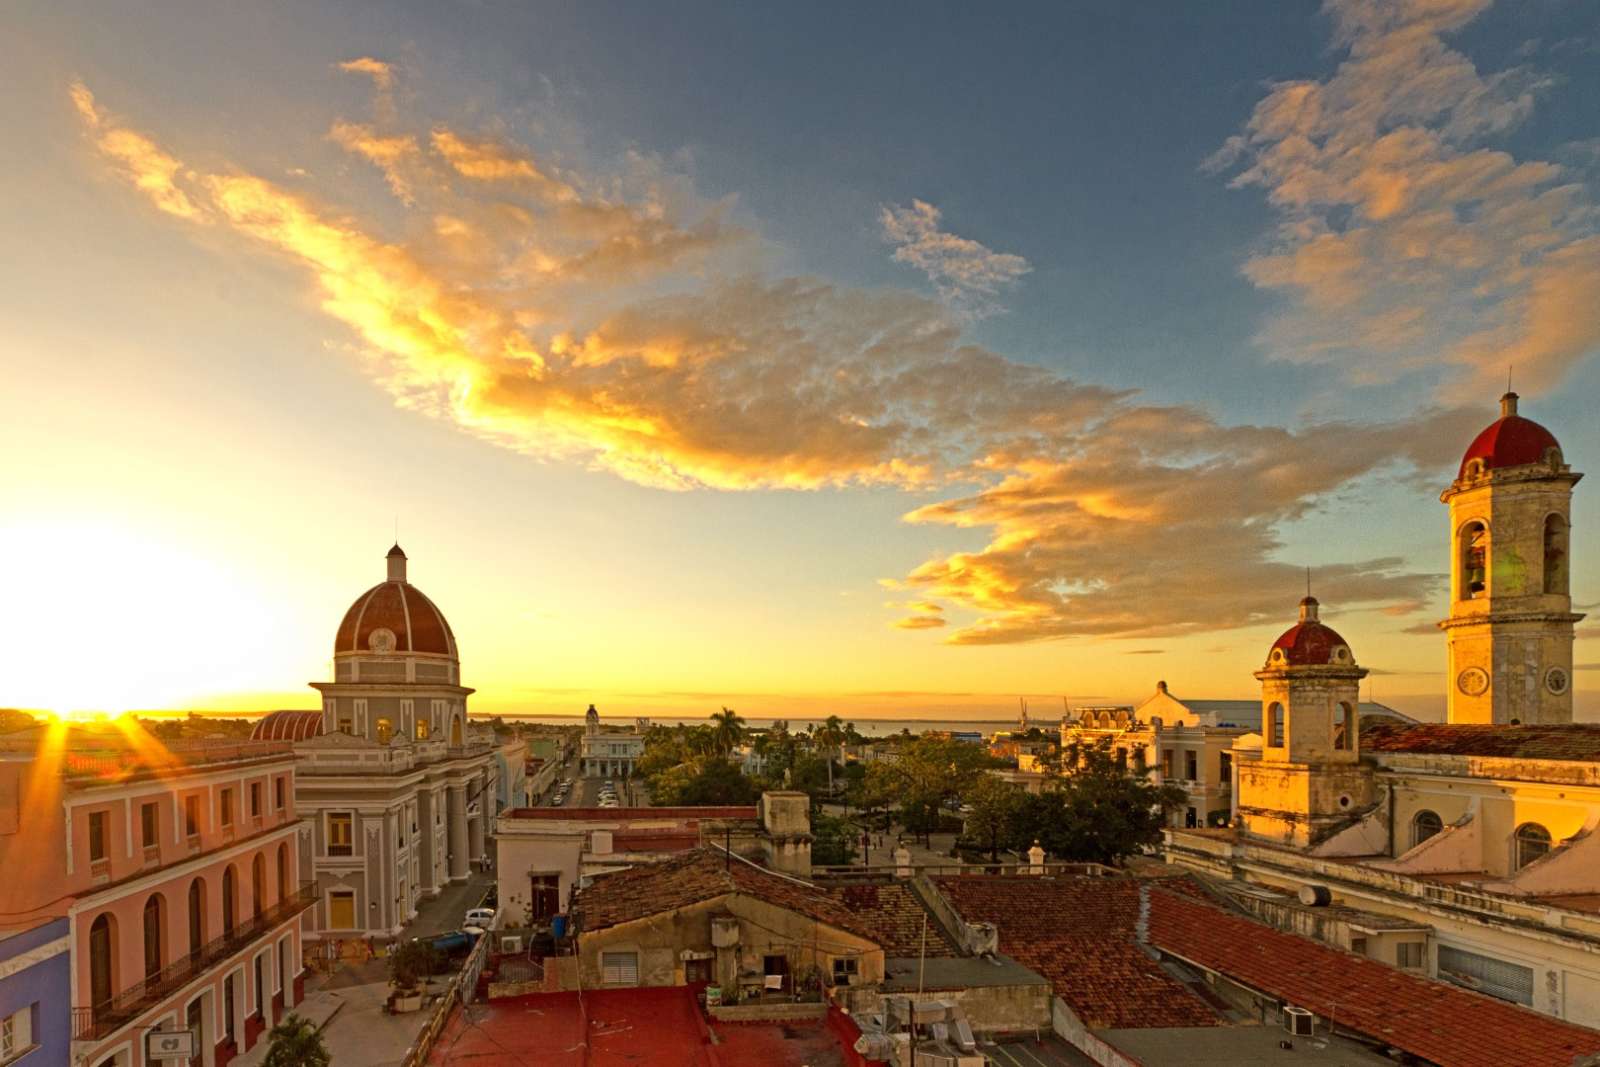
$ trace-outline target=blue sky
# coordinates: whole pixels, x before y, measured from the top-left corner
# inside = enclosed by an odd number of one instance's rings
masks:
[[[0,109],[12,133],[1,217],[27,255],[0,265],[8,447],[38,458],[4,475],[13,550],[122,530],[216,565],[229,595],[255,605],[261,655],[219,651],[210,677],[157,676],[103,701],[282,704],[325,668],[325,631],[368,578],[398,513],[417,579],[453,615],[490,710],[559,710],[597,698],[621,709],[680,711],[723,694],[755,713],[858,707],[889,713],[994,711],[1024,694],[1134,699],[1165,675],[1178,690],[1240,696],[1301,564],[1322,568],[1330,615],[1402,698],[1429,710],[1442,694],[1443,638],[1405,632],[1444,613],[1442,481],[1476,425],[1489,421],[1507,353],[1523,360],[1524,410],[1555,430],[1578,470],[1599,454],[1593,261],[1600,18],[1584,3],[1376,5],[1335,4],[942,6],[546,4],[183,6],[109,12],[94,5],[25,5],[0,46],[14,85]],[[412,257],[383,280],[410,300],[424,284],[473,295],[473,307],[435,309],[467,338],[466,351],[397,352],[372,306],[329,310],[329,270],[302,241],[231,212],[217,182],[249,177],[258,203],[294,203],[363,240],[341,262],[386,246]],[[861,339],[890,324],[941,341],[862,394],[817,389],[792,411],[774,373],[879,370]],[[518,385],[474,345],[492,321],[577,381]],[[596,230],[688,248],[601,274],[573,252]],[[677,370],[752,344],[783,344],[777,321],[805,339],[756,372],[724,361],[710,380]],[[172,160],[183,211],[136,183],[151,159]],[[171,625],[186,628],[217,587],[180,579]],[[1578,535],[1574,599],[1600,602],[1600,575]],[[497,228],[518,196],[551,215],[526,231]],[[472,226],[473,252],[445,248],[441,216]],[[1003,486],[1066,502],[1050,513],[1015,508]],[[1328,148],[1312,162],[1284,150],[1302,129]],[[112,131],[130,131],[159,156],[118,154]],[[385,164],[371,153],[383,138],[413,154]],[[653,361],[663,380],[643,386],[627,361]],[[796,296],[789,279],[829,286],[827,299]],[[1577,529],[1600,516],[1580,487]],[[43,676],[11,702],[47,699]],[[609,222],[561,215],[576,202]],[[1296,110],[1306,86],[1322,111]],[[449,386],[476,383],[465,407]]]

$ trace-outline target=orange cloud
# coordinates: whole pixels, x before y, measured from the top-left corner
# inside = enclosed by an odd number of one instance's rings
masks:
[[[932,560],[890,585],[918,593],[899,629],[940,629],[948,603],[979,616],[947,640],[972,644],[1111,634],[1160,634],[1232,627],[1281,616],[1301,577],[1297,566],[1277,561],[1277,529],[1350,481],[1390,469],[1438,464],[1481,415],[1438,414],[1402,427],[1318,426],[1301,430],[1221,425],[1196,409],[1142,404],[1132,394],[1070,380],[973,345],[948,307],[908,292],[855,290],[812,278],[765,278],[737,260],[748,236],[722,222],[723,205],[705,203],[651,167],[615,180],[547,173],[521,148],[432,126],[424,142],[386,118],[371,124],[333,123],[333,140],[404,183],[411,201],[396,239],[372,213],[337,208],[235,165],[206,173],[188,168],[141,135],[133,164],[84,89],[73,97],[108,162],[159,209],[186,219],[211,219],[246,243],[300,266],[315,287],[323,310],[359,337],[377,381],[400,403],[522,453],[580,461],[646,485],[681,490],[885,485],[947,492],[906,516],[910,522],[989,530],[985,547]],[[1423,597],[1433,579],[1380,559],[1321,568],[1319,582],[1338,603],[1380,605]]]

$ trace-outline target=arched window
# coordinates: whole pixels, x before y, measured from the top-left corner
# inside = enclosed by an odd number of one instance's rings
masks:
[[[237,880],[233,866],[230,864],[224,869],[222,881],[222,922],[224,935],[231,935],[234,931],[237,915]]]
[[[1561,516],[1552,514],[1546,518],[1544,526],[1543,551],[1543,591],[1547,594],[1565,595],[1568,587],[1567,552],[1568,526]]]
[[[164,966],[163,927],[164,900],[159,893],[152,893],[145,903],[142,916],[142,928],[144,959],[144,974],[147,979],[157,976]]]
[[[392,721],[386,717],[380,717],[376,720],[375,727],[376,741],[380,744],[388,744],[391,740],[394,733]]]
[[[280,902],[288,898],[291,892],[290,883],[290,871],[289,852],[287,843],[280,843],[277,853],[277,865],[278,895]]]
[[[1458,593],[1458,600],[1479,599],[1487,593],[1488,557],[1489,548],[1487,527],[1481,522],[1474,521],[1464,526],[1459,536],[1461,554]]]
[[[461,719],[452,715],[450,738],[450,745],[453,747],[461,747],[463,741]]]
[[[198,954],[204,947],[206,940],[205,909],[206,905],[204,881],[199,876],[192,880],[188,892],[188,913],[189,951],[191,955]]]
[[[1273,702],[1268,706],[1265,736],[1266,747],[1279,748],[1284,747],[1285,720],[1284,710],[1281,704],[1277,702]]]
[[[1337,708],[1334,729],[1333,743],[1336,750],[1348,750],[1353,748],[1356,728],[1356,718],[1353,706],[1348,702],[1340,702]]]
[[[1421,810],[1414,815],[1411,824],[1411,846],[1415,847],[1443,830],[1443,820],[1437,813],[1430,810]]]
[[[108,913],[102,913],[91,924],[89,936],[90,971],[90,995],[92,1007],[98,1011],[108,1008],[115,991],[115,939],[114,918]]]
[[[1515,869],[1519,870],[1549,853],[1552,845],[1551,833],[1541,825],[1534,823],[1527,823],[1517,828],[1514,835],[1515,857]]]
[[[252,917],[259,916],[263,910],[265,902],[266,886],[265,856],[258,852],[253,859],[251,871],[252,895]]]

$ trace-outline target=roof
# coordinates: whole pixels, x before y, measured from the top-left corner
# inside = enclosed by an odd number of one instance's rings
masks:
[[[1474,438],[1463,456],[1458,477],[1467,477],[1467,465],[1474,460],[1479,460],[1486,471],[1547,462],[1547,449],[1560,449],[1559,444],[1551,432],[1538,423],[1517,414],[1517,394],[1508,391],[1501,399],[1502,417],[1487,427]]]
[[[589,886],[580,890],[574,906],[581,913],[580,932],[590,932],[735,894],[751,897],[876,942],[877,938],[871,927],[828,893],[812,884],[772,873],[718,851],[696,849],[681,856],[600,876]]]
[[[1273,644],[1269,653],[1269,664],[1276,658],[1272,655],[1281,649],[1284,661],[1291,666],[1314,665],[1324,666],[1352,659],[1347,641],[1334,630],[1319,621],[1318,614],[1319,603],[1314,597],[1306,596],[1300,603],[1300,621],[1282,634]]]
[[[1330,1041],[1320,1030],[1315,1041],[1294,1041],[1292,1053],[1280,1048],[1279,1044],[1287,1035],[1277,1026],[1249,1025],[1205,1028],[1146,1028],[1097,1031],[1098,1036],[1145,1067],[1238,1067],[1242,1064],[1280,1064],[1308,1067],[1394,1067],[1394,1061],[1351,1040],[1337,1039]]]
[[[392,651],[402,653],[422,653],[457,657],[457,650],[452,631],[443,615],[430,599],[406,581],[386,581],[371,588],[356,599],[344,616],[336,636],[335,655],[378,651],[383,639],[373,640],[378,630],[387,630],[395,636]]]
[[[1165,952],[1335,1021],[1343,1029],[1360,1032],[1421,1058],[1449,1067],[1494,1067],[1514,1063],[1524,1067],[1568,1067],[1577,1056],[1600,1052],[1600,1033],[1440,981],[1428,979],[1226,912],[1193,896],[1151,886],[1149,939]]]
[[[1590,723],[1523,725],[1369,722],[1362,720],[1359,746],[1367,752],[1395,752],[1547,760],[1600,761],[1600,724]]]
[[[1183,704],[1201,717],[1205,725],[1240,728],[1252,731],[1259,731],[1262,724],[1262,704],[1260,700],[1180,700]],[[1397,710],[1377,702],[1361,702],[1358,707],[1364,725],[1368,716],[1374,717],[1374,721],[1389,720],[1401,723],[1413,722],[1410,718]]]
[[[903,992],[921,990],[930,992],[961,991],[977,988],[986,988],[1048,985],[1048,980],[1029,968],[1003,955],[958,958],[906,956],[886,958],[883,992]],[[933,927],[930,923],[930,946]]]
[[[283,740],[298,741],[321,734],[323,730],[323,714],[319,711],[303,711],[281,710],[268,713],[255,723],[250,736],[250,740]]]
[[[655,821],[715,819],[757,819],[759,810],[754,806],[678,806],[640,808],[636,807],[516,808],[501,813],[500,818],[541,821],[591,820],[613,822],[639,819]]]
[[[990,922],[997,925],[1000,951],[1051,980],[1054,990],[1090,1027],[1187,1027],[1220,1025],[1219,1013],[1195,991],[1168,972],[1138,943],[1136,931],[1140,912],[1139,882],[1123,877],[966,875],[936,878],[935,883],[964,920]]]
[[[940,924],[932,919],[906,882],[885,883],[849,884],[828,887],[827,892],[875,931],[875,939],[883,948],[886,956],[916,957],[922,952],[924,928],[926,930],[926,950],[931,957],[957,954],[957,946],[950,942]]]

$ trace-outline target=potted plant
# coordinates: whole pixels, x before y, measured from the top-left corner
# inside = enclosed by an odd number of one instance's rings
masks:
[[[396,1013],[414,1012],[421,1008],[423,998],[422,983],[437,970],[438,954],[430,943],[414,940],[397,946],[389,955],[389,974],[391,986],[390,1010]]]

